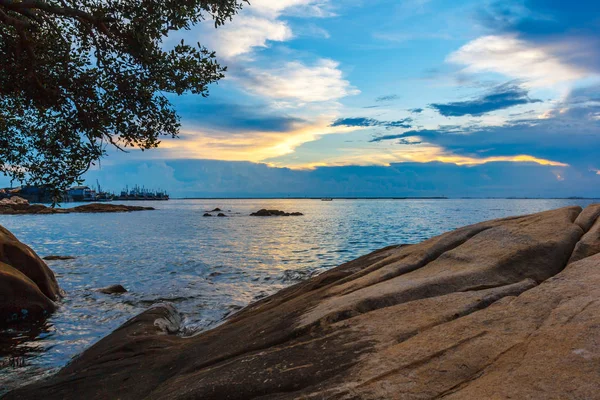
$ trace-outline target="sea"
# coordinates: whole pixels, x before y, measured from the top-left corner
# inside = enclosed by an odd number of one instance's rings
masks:
[[[43,323],[0,330],[0,394],[54,373],[80,353],[136,315],[156,304],[172,303],[184,317],[184,326],[180,335],[193,335],[214,327],[248,304],[331,268],[388,245],[416,243],[462,226],[496,218],[533,213],[571,205],[585,206],[600,201],[575,199],[465,199],[407,200],[379,199],[322,201],[318,199],[213,199],[130,202],[126,204],[156,207],[155,211],[109,214],[69,214],[0,216],[0,223],[41,256],[56,255],[76,257],[66,261],[48,261],[66,295],[55,313]],[[263,208],[304,213],[296,217],[251,217],[251,213]],[[119,295],[105,295],[95,290],[114,284],[123,285],[129,292]],[[204,217],[205,212],[220,208],[227,217]],[[72,207],[80,204],[70,203],[62,207]]]

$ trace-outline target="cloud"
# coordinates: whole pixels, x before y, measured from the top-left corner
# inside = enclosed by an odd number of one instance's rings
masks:
[[[501,36],[491,35],[481,37],[466,44],[447,58],[448,62],[465,66],[461,73],[471,74],[491,72],[523,80],[527,86],[540,87],[551,86],[560,83],[571,82],[589,76],[589,72],[582,68],[565,63],[559,58],[553,55],[549,49],[529,43],[514,36],[507,35]]]
[[[479,116],[494,111],[509,108],[518,105],[540,102],[542,100],[532,99],[528,98],[528,91],[513,83],[509,83],[497,86],[488,93],[474,100],[442,104],[436,103],[429,105],[442,115],[448,117],[453,117],[469,115],[474,116]]]
[[[418,145],[424,143],[421,141],[415,141],[410,139],[402,138],[397,142],[397,144],[406,145]]]
[[[335,120],[331,125],[333,127],[343,126],[350,127],[375,127],[398,128],[411,128],[412,118],[405,118],[400,120],[394,121],[382,121],[370,118],[359,117],[357,118],[344,118]]]
[[[408,111],[415,114],[419,114],[423,112],[425,110],[422,108],[412,108],[414,109],[409,109]]]
[[[230,22],[214,30],[207,26],[202,29],[202,43],[217,51],[217,55],[230,61],[242,56],[246,57],[259,48],[269,47],[269,42],[285,42],[294,38],[294,33],[289,25],[282,17],[286,15],[292,15],[300,17],[326,17],[334,15],[329,9],[328,1],[324,0],[254,0],[249,5],[245,5],[241,12]],[[326,31],[319,29],[317,34],[328,35]],[[312,33],[316,33],[318,28],[314,28]]]
[[[209,40],[211,47],[217,49],[218,55],[230,59],[245,54],[258,47],[266,48],[269,41],[283,42],[293,38],[292,29],[284,22],[260,17],[240,15],[236,17],[235,24],[227,25],[220,28],[218,34],[215,34],[213,39]]]
[[[259,126],[254,129],[246,126],[238,133],[220,127],[214,128],[203,126],[183,129],[179,138],[172,140],[163,140],[160,148],[146,154],[155,158],[179,158],[261,162],[272,158],[279,157],[293,153],[298,147],[306,143],[314,141],[325,135],[349,132],[357,128],[345,127],[330,127],[332,118],[328,116],[316,117],[309,122],[301,120],[295,121],[286,121],[285,130],[280,131],[263,129]],[[135,157],[136,153],[131,153],[129,157]],[[143,155],[137,154],[138,158]]]
[[[387,102],[395,100],[399,98],[399,96],[394,94],[390,94],[392,95],[386,95],[380,96],[375,99],[376,102]]]
[[[394,146],[395,140],[403,138],[415,138],[442,149],[448,153],[471,157],[480,157],[482,153],[489,157],[527,154],[539,159],[550,160],[574,166],[581,171],[587,171],[591,166],[595,166],[600,158],[600,121],[594,118],[600,111],[600,104],[557,109],[545,119],[534,118],[515,120],[499,126],[441,126],[436,129],[428,129],[410,130],[402,133],[377,137],[371,140],[375,143],[389,142],[388,146]],[[381,151],[388,150],[385,146]]]
[[[332,101],[351,95],[355,95],[361,92],[345,80],[337,62],[327,59],[320,59],[313,65],[306,65],[298,61],[288,62],[277,68],[269,69],[248,68],[235,74],[233,79],[237,81],[249,92],[273,99],[282,100],[293,100],[306,103]]]
[[[142,185],[167,189],[173,197],[266,197],[309,196],[313,197],[336,196],[386,196],[393,197],[416,196],[492,196],[565,197],[578,195],[591,197],[600,195],[598,191],[600,178],[595,174],[580,175],[571,168],[550,167],[536,164],[494,163],[471,166],[460,166],[436,162],[391,164],[387,166],[374,166],[318,167],[312,170],[291,170],[287,168],[276,168],[263,164],[207,160],[156,160],[122,164],[91,171],[85,177],[90,183],[98,179],[108,189],[117,191],[134,181]],[[557,171],[564,180],[559,182],[556,177]]]
[[[291,116],[271,110],[263,105],[244,105],[232,103],[214,102],[209,98],[199,102],[195,101],[195,97],[175,98],[178,112],[182,117],[184,122],[184,129],[193,129],[204,128],[222,132],[223,136],[231,136],[239,133],[260,131],[269,132],[284,132],[294,130],[299,125],[308,123],[302,118]]]
[[[565,62],[588,71],[600,72],[600,38],[598,34],[598,16],[600,12],[600,3],[596,1],[582,1],[575,3],[565,1],[547,0],[523,0],[516,3],[504,1],[496,1],[481,9],[479,13],[479,19],[485,27],[495,33],[512,35],[533,45],[546,48],[553,54]]]

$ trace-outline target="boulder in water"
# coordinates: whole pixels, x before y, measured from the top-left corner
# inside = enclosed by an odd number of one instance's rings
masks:
[[[63,260],[71,260],[76,258],[77,257],[69,256],[51,255],[43,257],[43,260],[50,261]]]
[[[53,273],[34,251],[22,243],[11,233],[6,229],[0,226],[0,327],[10,323],[23,320],[33,320],[46,316],[56,309],[56,302],[63,296]]]
[[[288,213],[283,211],[277,210],[272,210],[262,209],[258,211],[249,215],[254,216],[265,217],[280,216],[302,216],[303,214],[298,212]]]
[[[102,288],[95,290],[100,293],[107,294],[119,294],[126,293],[128,292],[122,285],[116,284],[118,285],[113,285],[103,288]]]

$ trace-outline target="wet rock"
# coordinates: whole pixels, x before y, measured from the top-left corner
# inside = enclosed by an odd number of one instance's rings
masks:
[[[221,217],[226,217],[228,216],[223,213],[220,213],[216,216]]]
[[[272,210],[262,209],[258,211],[249,215],[254,216],[264,217],[279,216],[301,216],[304,214],[297,212],[288,213],[283,211],[277,210]]]
[[[153,309],[141,314],[76,358],[60,372],[46,380],[7,394],[6,399],[120,398],[177,399],[286,399],[309,398],[362,399],[594,399],[600,391],[600,253],[595,253],[595,221],[586,221],[595,214],[588,211],[577,224],[582,209],[571,207],[532,215],[489,221],[452,231],[415,245],[387,247],[347,263],[249,305],[212,330],[186,338],[168,336],[156,326],[157,314],[171,314],[167,308]],[[568,263],[583,240],[588,247],[577,255],[578,261]]]
[[[98,289],[96,291],[100,293],[107,294],[120,294],[125,293],[128,291],[121,285],[112,285],[107,287]]]
[[[62,260],[69,260],[76,259],[76,257],[70,256],[51,255],[43,257],[43,260],[49,261]]]
[[[212,217],[213,215],[209,213],[206,213],[202,216],[205,217]]]
[[[222,210],[221,209],[217,207],[217,208],[214,209],[210,212],[221,212]]]
[[[56,302],[63,296],[53,273],[34,251],[22,243],[11,233],[6,229],[0,226],[0,327],[16,321],[38,319],[46,316],[56,309]]]

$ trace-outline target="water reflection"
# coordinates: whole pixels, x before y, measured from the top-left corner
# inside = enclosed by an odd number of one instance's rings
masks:
[[[62,366],[74,356],[133,316],[155,303],[172,302],[185,315],[186,334],[212,327],[228,315],[255,300],[322,271],[382,247],[394,244],[414,243],[455,228],[488,219],[535,212],[572,204],[587,205],[590,201],[572,200],[371,200],[350,200],[327,202],[311,200],[190,200],[155,203],[158,211],[127,214],[74,214],[39,216],[0,216],[0,224],[9,229],[42,256],[52,254],[76,256],[73,260],[48,262],[67,294],[58,311],[45,323],[2,332],[0,336],[0,388],[8,389],[43,376]],[[304,217],[249,218],[250,213],[262,208],[303,212]],[[129,289],[127,294],[109,296],[93,290],[119,283]],[[218,207],[226,211],[230,218],[204,218],[204,212]]]

